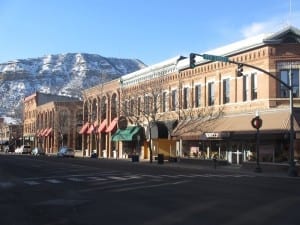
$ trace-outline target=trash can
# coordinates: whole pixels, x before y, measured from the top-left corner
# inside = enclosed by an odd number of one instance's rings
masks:
[[[163,164],[164,162],[164,155],[162,154],[158,154],[157,161],[158,159],[158,164]]]
[[[169,157],[169,162],[177,162],[177,157]]]
[[[132,158],[132,162],[139,162],[139,155],[132,155],[131,158]]]

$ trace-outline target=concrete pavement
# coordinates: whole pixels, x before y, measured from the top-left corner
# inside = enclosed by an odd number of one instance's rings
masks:
[[[277,177],[281,177],[294,178],[289,176],[288,175],[289,164],[285,163],[260,163],[260,165],[262,172],[259,173],[255,172],[256,162],[245,162],[239,165],[226,163],[217,163],[216,168],[214,165],[213,160],[190,160],[182,159],[175,162],[170,162],[165,160],[163,164],[159,164],[155,159],[152,164],[148,161],[142,160],[138,162],[132,162],[137,163],[148,164],[153,166],[185,168],[192,169],[196,169],[214,172],[227,172],[241,174],[250,174],[260,176]],[[300,165],[295,165],[299,175],[295,178],[300,178]]]

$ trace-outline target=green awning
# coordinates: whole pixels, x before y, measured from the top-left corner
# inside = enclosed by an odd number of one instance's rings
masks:
[[[124,130],[118,129],[112,136],[112,141],[132,141],[134,136],[134,135],[138,133],[141,127],[139,126],[132,126],[128,127]]]

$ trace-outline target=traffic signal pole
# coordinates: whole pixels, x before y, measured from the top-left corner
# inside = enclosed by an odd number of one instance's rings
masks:
[[[228,57],[212,55],[208,54],[204,54],[190,53],[190,68],[193,68],[197,66],[195,58],[198,56],[202,57],[204,59],[212,61],[219,61],[231,63],[238,65],[238,76],[243,76],[242,69],[243,66],[249,67],[257,70],[268,75],[280,83],[284,86],[289,90],[290,112],[290,131],[289,129],[290,137],[290,143],[289,150],[290,154],[288,176],[294,177],[299,175],[295,166],[294,157],[294,139],[295,135],[294,128],[294,120],[293,103],[293,99],[292,70],[292,64],[289,70],[289,84],[287,84],[283,81],[271,73],[261,68],[248,64],[231,60]]]

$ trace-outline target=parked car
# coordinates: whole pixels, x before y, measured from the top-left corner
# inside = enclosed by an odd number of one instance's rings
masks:
[[[31,146],[29,145],[23,145],[21,146],[22,152],[20,153],[25,154],[30,154],[31,152]]]
[[[23,145],[15,149],[15,153],[24,154],[30,154],[31,152],[31,147],[28,145]]]
[[[40,147],[36,147],[32,149],[31,154],[36,156],[39,155],[45,155],[45,151]]]
[[[74,158],[75,156],[75,152],[72,148],[68,147],[61,147],[58,152],[57,155],[57,156],[62,157],[70,157]]]
[[[23,149],[20,148],[22,147],[18,147],[13,151],[18,154],[22,154]]]
[[[10,150],[8,145],[5,145],[4,148],[4,152],[6,153],[10,152],[8,151]]]

